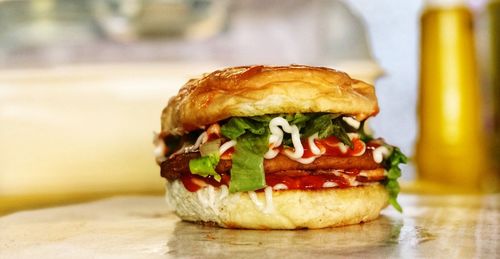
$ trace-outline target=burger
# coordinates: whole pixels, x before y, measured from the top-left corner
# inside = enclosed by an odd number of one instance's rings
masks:
[[[377,114],[379,110],[374,87],[364,82],[351,78],[345,73],[327,68],[296,65],[284,66],[259,66],[228,67],[188,81],[168,103],[161,116],[161,132],[155,135],[155,149],[156,159],[161,168],[161,176],[166,178],[166,199],[177,215],[183,220],[217,225],[227,228],[264,229],[282,229],[321,228],[363,223],[377,218],[381,210],[389,204],[401,212],[397,199],[399,191],[398,179],[402,173],[398,164],[406,162],[406,158],[398,148],[370,135],[365,124],[367,119]]]

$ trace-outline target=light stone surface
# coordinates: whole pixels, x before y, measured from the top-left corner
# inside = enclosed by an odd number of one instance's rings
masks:
[[[399,258],[500,258],[500,194],[484,196],[429,196],[401,195],[400,199],[405,211],[402,215],[390,208],[385,210],[378,220],[359,225],[318,230],[278,231],[235,230],[197,225],[180,221],[166,206],[163,197],[149,196],[123,196],[86,203],[38,210],[20,212],[0,217],[0,258],[219,258],[284,258],[342,257]]]

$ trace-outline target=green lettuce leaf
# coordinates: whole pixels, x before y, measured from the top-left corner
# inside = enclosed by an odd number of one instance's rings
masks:
[[[321,139],[326,138],[332,135],[336,137],[343,143],[353,148],[353,144],[348,136],[343,123],[342,117],[337,114],[325,114],[315,118],[308,123],[305,129],[304,134],[305,137],[308,137],[318,132],[318,137]]]
[[[214,170],[219,162],[220,158],[219,152],[219,148],[221,144],[221,139],[217,139],[215,140],[209,141],[205,143],[200,146],[200,152],[202,156],[198,158],[189,161],[189,167],[192,174],[199,175],[203,177],[213,176],[215,180],[220,181],[222,177]]]
[[[317,114],[307,114],[298,113],[294,114],[287,114],[283,116],[291,125],[296,125],[299,129],[299,130],[305,127],[308,121],[312,120],[313,119],[319,115]]]
[[[258,121],[247,118],[237,117],[233,117],[225,124],[221,128],[221,134],[233,140],[237,139],[239,137],[244,134],[247,130],[255,134],[262,135],[266,130],[266,124]]]
[[[384,167],[388,172],[387,179],[385,183],[385,187],[389,194],[389,202],[394,208],[400,212],[402,212],[402,209],[400,205],[397,201],[397,198],[400,191],[400,187],[397,180],[401,175],[401,169],[399,168],[399,164],[407,164],[407,157],[401,152],[399,148],[395,147],[392,147],[392,152],[390,156],[384,161]]]
[[[365,143],[370,141],[374,139],[373,136],[370,135],[365,132],[364,129],[366,121],[367,120],[365,120],[360,123],[360,128],[359,126],[358,133],[359,135],[361,140],[365,142]]]
[[[342,116],[338,114],[312,113],[298,114],[277,114],[249,117],[233,117],[220,127],[223,136],[237,141],[232,158],[231,180],[229,186],[230,192],[254,191],[266,187],[263,165],[263,155],[268,151],[269,121],[278,116],[285,118],[290,124],[298,126],[302,136],[307,137],[317,132],[320,138],[325,138],[333,135],[343,143],[353,148],[353,144],[346,133],[356,131],[342,120]],[[388,174],[385,186],[389,193],[389,203],[401,212],[401,207],[396,200],[399,193],[399,185],[397,180],[401,175],[399,164],[406,163],[407,159],[397,147],[392,148],[392,154],[383,162]],[[221,177],[214,171],[219,160],[218,149],[219,144],[209,145],[200,147],[203,156],[190,162],[191,172],[203,176],[214,176],[217,180]],[[374,139],[363,131],[363,122],[357,131],[360,135],[362,140],[366,141]],[[290,134],[284,134],[283,145],[292,145]],[[212,153],[206,150],[215,150]]]
[[[215,171],[215,167],[216,167],[219,161],[219,156],[217,155],[211,154],[209,155],[200,157],[189,161],[189,167],[192,174],[200,175],[200,176],[204,177],[213,176],[215,180],[219,181],[221,180],[221,176]]]
[[[252,191],[260,189],[266,186],[263,164],[263,155],[268,151],[269,125],[269,121],[276,116],[267,115],[262,116],[248,117],[234,117],[221,127],[221,133],[226,137],[237,141],[235,147],[235,151],[232,156],[231,180],[229,184],[229,191],[232,193],[237,192]]]
[[[232,156],[231,179],[229,185],[229,191],[232,193],[237,192],[252,191],[260,189],[266,186],[263,162],[263,155],[268,151],[268,140],[269,134],[266,130],[266,134],[259,135],[249,132],[241,136],[237,139],[237,143],[235,147],[235,151]]]
[[[215,155],[218,156],[219,154],[219,149],[221,145],[222,141],[222,139],[214,139],[216,140],[209,141],[201,145],[199,149],[200,149],[200,152],[201,156]]]

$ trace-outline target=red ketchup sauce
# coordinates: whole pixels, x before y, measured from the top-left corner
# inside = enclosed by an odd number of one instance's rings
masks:
[[[322,189],[325,182],[335,182],[338,188],[346,188],[351,186],[346,178],[332,174],[307,175],[291,176],[271,174],[266,174],[266,182],[268,186],[274,186],[278,184],[284,184],[290,190],[307,190]],[[354,148],[352,149],[348,147],[347,153],[343,153],[338,146],[339,140],[333,136],[323,139],[316,139],[314,144],[322,151],[324,156],[348,157],[361,152],[365,145],[367,150],[372,150],[381,145],[378,140],[371,141],[365,144],[358,137],[352,140]],[[206,177],[202,177],[197,175],[187,174],[182,174],[181,180],[188,191],[195,192],[201,188],[209,184],[215,187],[219,187],[222,185],[229,185],[230,175],[226,174],[221,174],[221,181],[216,181],[212,176]],[[302,140],[304,151],[303,159],[315,156],[312,152],[307,140]],[[234,146],[221,155],[221,159],[226,160],[230,159],[234,151]],[[341,171],[350,176],[355,176],[359,174],[361,170],[351,169]],[[280,153],[284,148],[279,147]]]
[[[332,174],[311,175],[287,176],[272,174],[268,174],[265,176],[267,185],[272,187],[278,184],[284,184],[290,190],[311,190],[323,188],[323,184],[326,182],[332,182],[336,183],[338,188],[346,188],[351,186],[346,178]],[[228,174],[222,174],[220,183],[211,176],[205,178],[197,175],[187,174],[182,174],[181,179],[186,189],[191,192],[195,192],[201,188],[209,184],[215,187],[219,187],[222,185],[229,185],[230,177]],[[351,170],[342,172],[346,174],[352,176],[359,174],[360,170]]]
[[[353,155],[358,154],[364,150],[365,144],[363,141],[358,138],[354,138],[351,140],[353,144],[353,148],[348,147],[347,152],[343,153],[339,147],[339,143],[341,143],[335,136],[331,136],[324,139],[315,139],[314,142],[317,147],[327,156],[346,157],[355,156]],[[302,144],[304,148],[304,153],[303,158],[307,158],[315,156],[311,151],[308,140],[301,140]]]

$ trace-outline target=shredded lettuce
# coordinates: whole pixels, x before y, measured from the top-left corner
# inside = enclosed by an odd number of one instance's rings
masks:
[[[389,194],[389,202],[394,208],[400,212],[402,212],[402,209],[400,205],[397,201],[397,198],[400,191],[400,187],[397,180],[401,175],[401,169],[399,168],[399,164],[403,164],[407,163],[407,157],[401,152],[399,148],[393,146],[391,155],[384,161],[384,167],[388,172],[387,178],[385,182],[385,187]]]

